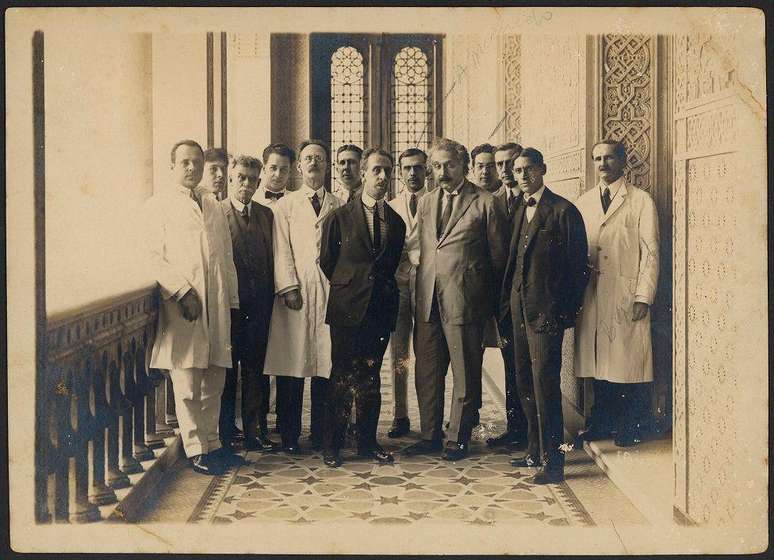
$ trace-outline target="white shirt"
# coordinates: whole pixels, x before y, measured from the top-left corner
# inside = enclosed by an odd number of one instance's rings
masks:
[[[362,202],[366,209],[365,215],[372,241],[374,236],[374,211],[378,210],[381,221],[380,229],[381,233],[385,234],[384,207],[385,202],[383,198],[379,200],[374,199],[363,190],[362,193]],[[384,239],[384,234],[381,238]]]
[[[275,198],[267,198],[266,195],[267,189],[264,187],[259,187],[256,191],[252,198],[252,200],[256,202],[265,206],[271,207],[277,203],[279,199]],[[280,192],[286,195],[288,191],[284,189]]]
[[[441,216],[445,212],[447,203],[452,203],[452,197],[456,196],[459,194],[463,184],[464,184],[464,177],[459,185],[451,192],[441,189],[443,191],[443,195],[441,201]]]
[[[525,195],[524,204],[528,204],[529,199],[535,199],[535,206],[526,205],[526,216],[529,223],[533,218],[543,193],[545,189],[545,184],[540,189],[531,195]]]
[[[604,181],[600,180],[598,185],[600,197],[600,205],[601,203],[601,199],[604,192],[605,188],[608,188],[610,192],[610,202],[614,199],[623,184],[624,177],[623,175],[612,183],[608,185]]]
[[[310,199],[316,194],[317,194],[320,204],[322,205],[326,192],[324,186],[320,186],[317,190],[312,189],[312,188],[305,184],[302,187],[302,191],[305,196]]]
[[[230,194],[229,197],[230,202],[237,212],[241,214],[244,210],[246,206],[247,208],[249,218],[251,213],[250,206],[245,205],[241,202],[232,194]]]

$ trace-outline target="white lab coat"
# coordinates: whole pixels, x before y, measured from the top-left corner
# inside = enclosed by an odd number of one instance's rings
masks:
[[[312,190],[304,186],[300,190],[286,193],[283,198],[272,206],[274,217],[275,288],[277,295],[272,316],[264,370],[266,374],[295,377],[329,377],[331,365],[331,348],[329,328],[325,321],[329,289],[329,283],[319,266],[319,260],[322,224],[329,213],[344,204],[337,196],[325,193],[319,217],[315,213],[310,201]],[[293,288],[299,288],[303,304],[301,310],[292,310],[285,305],[283,294]]]
[[[159,282],[161,297],[157,331],[149,367],[167,370],[193,368],[205,369],[211,366],[231,367],[230,308],[239,308],[236,271],[234,266],[230,234],[222,206],[212,194],[203,195],[201,211],[186,187],[178,187],[153,196],[144,204],[144,215],[147,219],[146,235],[150,266],[153,277]],[[191,322],[182,317],[176,296],[181,296],[189,289],[193,289],[199,297],[202,305],[202,313],[198,319]]]
[[[586,229],[589,251],[589,262],[592,268],[581,312],[575,328],[574,370],[577,377],[588,377],[620,383],[637,383],[653,381],[653,367],[650,312],[640,321],[632,321],[632,309],[635,301],[652,304],[655,296],[659,271],[659,243],[658,220],[655,204],[648,193],[623,181],[606,214],[602,211],[599,187],[592,188],[575,202],[582,215]]]

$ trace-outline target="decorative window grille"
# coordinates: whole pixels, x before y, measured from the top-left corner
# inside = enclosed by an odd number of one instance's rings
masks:
[[[344,144],[355,144],[365,149],[368,133],[368,109],[366,70],[363,56],[357,49],[351,46],[343,46],[334,51],[331,60],[331,166],[332,192],[342,191],[343,187],[338,180],[335,167],[335,152],[338,147]]]
[[[402,191],[402,184],[399,179],[398,156],[407,148],[418,147],[426,152],[432,139],[432,83],[431,66],[425,53],[419,47],[407,46],[400,49],[394,57],[391,75],[391,148],[395,160],[394,177],[394,192]]]

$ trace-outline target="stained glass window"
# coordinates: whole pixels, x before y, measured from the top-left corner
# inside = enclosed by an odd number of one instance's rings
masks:
[[[334,193],[344,189],[338,182],[335,167],[335,153],[337,148],[344,144],[355,144],[364,149],[367,136],[367,109],[368,105],[367,94],[366,70],[363,57],[356,48],[349,46],[344,46],[337,49],[333,54],[331,60],[331,174],[332,181],[331,188]]]
[[[426,152],[432,138],[432,108],[431,68],[426,55],[421,48],[408,46],[401,49],[395,56],[391,76],[392,101],[391,106],[391,146],[395,161],[394,180],[394,193],[400,192],[404,187],[399,179],[398,156],[408,147],[418,147]]]

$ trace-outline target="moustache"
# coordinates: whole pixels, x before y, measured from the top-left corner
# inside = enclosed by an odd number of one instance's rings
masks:
[[[447,176],[443,175],[441,176],[440,176],[438,180],[442,182],[447,182],[451,180],[451,178]]]

